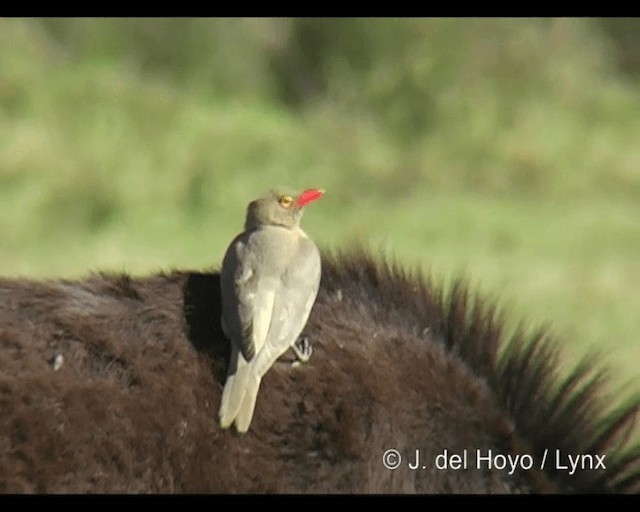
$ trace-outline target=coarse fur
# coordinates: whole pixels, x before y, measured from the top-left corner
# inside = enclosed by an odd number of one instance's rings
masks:
[[[629,436],[640,402],[637,395],[610,400],[601,366],[588,359],[560,375],[556,341],[543,332],[528,334],[521,330],[506,338],[502,316],[459,281],[447,289],[422,276],[376,260],[363,250],[344,254],[323,254],[322,285],[304,333],[315,348],[310,363],[292,368],[289,352],[265,375],[251,428],[244,437],[219,427],[216,420],[230,349],[221,329],[218,272],[175,272],[137,279],[124,275],[97,275],[81,281],[0,279],[0,492],[221,492],[430,492],[434,493],[535,492],[640,492],[640,447]],[[606,454],[605,468],[569,472],[548,463],[542,471],[538,466],[546,449],[572,455]],[[533,469],[476,469],[475,451],[485,454],[528,454],[535,462]],[[469,453],[468,470],[438,469],[432,462],[446,449],[448,454]],[[397,449],[404,461],[396,471],[384,468],[382,455],[389,449]],[[418,449],[425,468],[409,469]]]

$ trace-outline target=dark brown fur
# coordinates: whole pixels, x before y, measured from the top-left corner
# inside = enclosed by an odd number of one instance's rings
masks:
[[[556,345],[543,335],[516,333],[510,341],[503,338],[501,318],[459,283],[447,293],[422,276],[412,276],[359,252],[348,255],[324,255],[321,288],[305,332],[315,349],[309,364],[292,368],[289,353],[264,377],[251,429],[243,436],[218,428],[217,415],[229,348],[220,328],[219,279],[218,273],[178,272],[141,279],[100,274],[83,281],[0,280],[0,492],[637,492],[640,488],[640,449],[626,438],[640,400],[629,398],[605,408],[604,384],[589,360],[563,379],[557,376]],[[562,471],[532,469],[515,471],[475,469],[475,451],[531,455],[537,466],[546,448],[572,454],[606,454],[606,470]],[[433,457],[447,449],[449,453],[469,452],[468,470],[439,470],[433,466]],[[381,462],[384,451],[395,447],[406,459],[398,470],[387,470]],[[417,448],[422,452],[425,469],[408,469]]]

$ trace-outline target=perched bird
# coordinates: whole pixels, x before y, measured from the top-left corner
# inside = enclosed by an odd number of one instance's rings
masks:
[[[221,273],[222,328],[231,343],[231,355],[227,377],[222,395],[219,417],[221,428],[228,428],[234,421],[238,432],[245,434],[251,423],[261,379],[279,357],[292,347],[301,361],[306,361],[311,353],[307,344],[298,350],[297,341],[307,321],[318,291],[321,274],[321,262],[318,248],[299,227],[304,207],[323,196],[324,190],[309,189],[296,196],[273,190],[249,204],[246,212],[245,230],[232,241],[224,256]]]

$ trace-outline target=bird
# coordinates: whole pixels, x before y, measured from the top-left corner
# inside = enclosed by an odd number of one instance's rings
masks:
[[[227,429],[234,423],[238,434],[247,433],[252,420],[261,380],[277,359],[291,347],[301,362],[307,362],[311,354],[311,348],[306,338],[298,339],[306,324],[317,295],[321,277],[321,259],[317,246],[299,226],[304,208],[324,195],[324,189],[309,189],[297,194],[288,193],[280,189],[273,189],[249,203],[246,212],[244,231],[234,238],[225,252],[220,273],[222,313],[221,319],[224,335],[230,340],[231,354],[219,411],[220,428]]]

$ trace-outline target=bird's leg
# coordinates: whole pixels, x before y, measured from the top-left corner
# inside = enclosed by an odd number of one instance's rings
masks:
[[[295,366],[300,363],[307,363],[312,354],[313,349],[311,344],[306,336],[302,335],[296,341],[291,347],[299,360],[293,363],[294,367]]]

